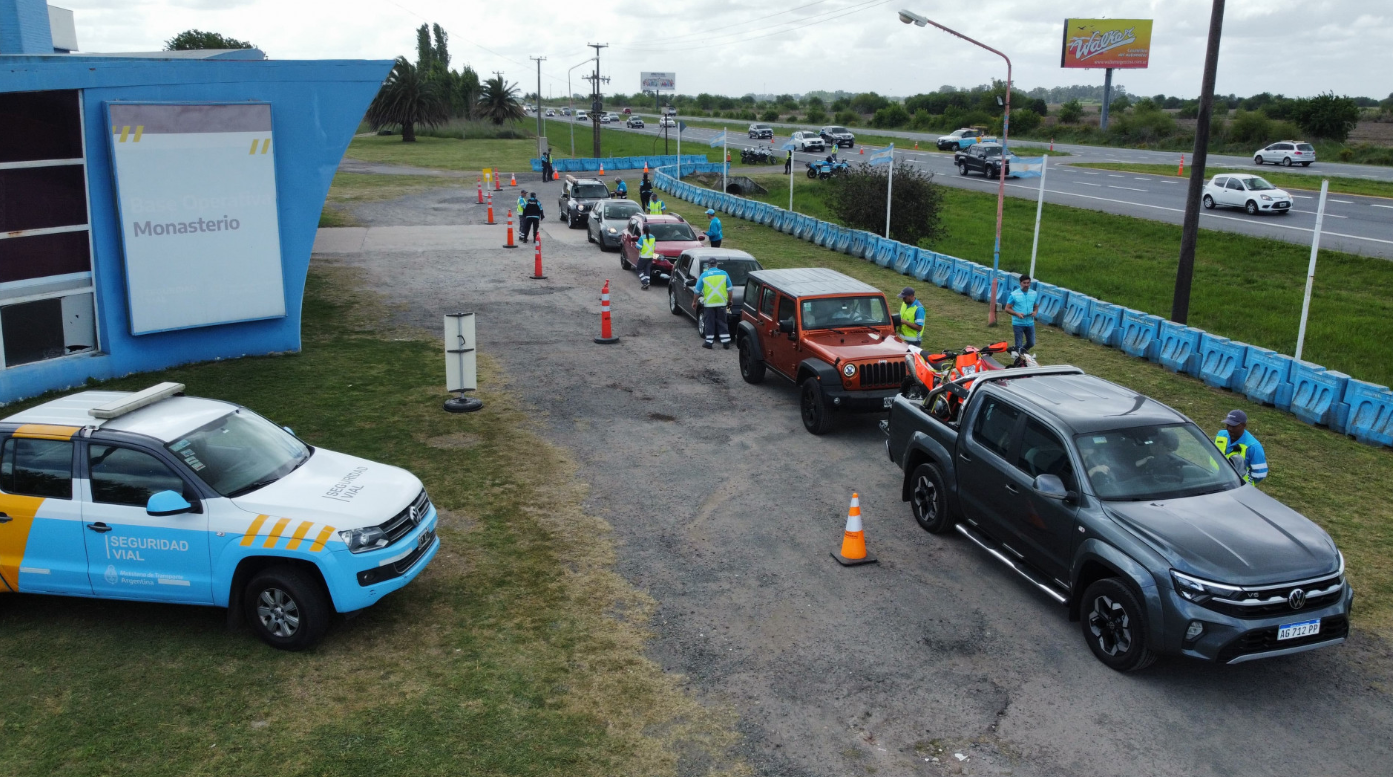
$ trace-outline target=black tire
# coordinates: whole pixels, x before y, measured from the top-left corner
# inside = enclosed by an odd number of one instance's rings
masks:
[[[703,311],[698,313],[696,317],[696,327],[698,335],[704,340],[706,336],[706,318]]]
[[[670,313],[675,316],[681,315],[682,311],[680,305],[676,302],[675,291],[671,285],[669,285],[668,298],[668,305]]]
[[[815,435],[822,436],[832,429],[832,414],[826,405],[820,383],[816,377],[809,377],[803,381],[800,387],[800,414],[806,430]]]
[[[753,385],[762,383],[765,378],[766,372],[765,364],[755,357],[754,350],[747,336],[737,338],[737,343],[741,376],[746,382]]]
[[[967,176],[969,171],[965,162],[958,162],[958,171],[961,176]]]
[[[1284,157],[1281,163],[1281,166],[1286,167],[1292,167],[1292,161],[1290,157]]]
[[[812,179],[817,177],[817,173],[814,169],[810,167],[807,174],[808,178]]]
[[[926,463],[918,466],[911,475],[911,508],[917,523],[927,532],[938,534],[948,531],[955,523],[947,504],[947,493],[941,472],[935,464]]]
[[[270,567],[256,574],[248,584],[243,595],[244,618],[258,637],[271,647],[288,651],[301,651],[316,645],[327,629],[332,611],[327,597],[320,582],[307,573],[290,566]]]
[[[1264,163],[1264,159],[1261,155],[1257,155],[1254,158],[1254,163],[1261,167]]]
[[[1213,199],[1210,195],[1207,194],[1203,196],[1202,202],[1204,207],[1211,210],[1215,208],[1215,203]]]
[[[620,254],[620,266],[622,270],[629,271],[633,269],[633,265],[628,261],[623,251],[622,244],[619,250]]]
[[[1152,664],[1158,655],[1146,645],[1147,629],[1144,609],[1130,588],[1115,578],[1105,578],[1090,585],[1084,593],[1080,608],[1082,633],[1095,657],[1110,668],[1120,672],[1138,671]]]
[[[1303,162],[1300,164],[1304,167],[1309,167],[1311,163],[1309,162]]]
[[[587,227],[587,241],[593,244],[597,243],[597,242],[592,233],[590,229]],[[601,249],[603,250],[603,245],[601,245]]]
[[[1250,215],[1258,215],[1260,211],[1258,206],[1255,201],[1250,200],[1246,203],[1245,208],[1246,212]]]

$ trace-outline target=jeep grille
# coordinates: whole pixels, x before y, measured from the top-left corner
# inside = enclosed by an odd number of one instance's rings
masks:
[[[861,388],[894,387],[900,386],[905,376],[906,364],[903,359],[897,360],[863,364],[857,365]]]

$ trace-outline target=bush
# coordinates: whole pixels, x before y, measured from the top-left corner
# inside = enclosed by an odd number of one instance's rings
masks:
[[[955,129],[979,125],[986,126],[992,123],[992,116],[984,111],[976,110],[965,111],[957,108],[949,108],[944,112],[942,124],[951,131]]]
[[[777,110],[769,109],[760,115],[759,120],[765,122],[777,122],[779,119],[779,114]]]
[[[1343,142],[1357,123],[1359,118],[1359,108],[1353,99],[1346,97],[1337,97],[1332,93],[1325,93],[1309,99],[1298,100],[1292,114],[1297,124],[1308,133],[1317,137]]]
[[[851,100],[849,107],[861,114],[873,114],[891,105],[890,101],[874,92],[856,94]]]
[[[811,106],[806,113],[806,120],[811,123],[823,123],[827,118],[825,111],[821,107],[815,106]]]
[[[1228,129],[1228,139],[1233,142],[1262,145],[1267,143],[1272,134],[1272,122],[1263,111],[1248,111],[1240,109],[1236,114]]]
[[[1121,94],[1113,97],[1109,104],[1109,109],[1110,113],[1114,111],[1120,113],[1124,111],[1131,106],[1131,99],[1125,94]]]
[[[1013,134],[1024,135],[1034,132],[1039,128],[1042,122],[1042,116],[1030,109],[1012,110],[1010,128]]]
[[[855,126],[859,123],[860,119],[859,115],[849,110],[839,110],[834,117],[834,121],[845,126]]]
[[[800,120],[798,114],[790,114],[783,119],[785,123],[795,124],[800,123]]]
[[[917,130],[926,130],[941,129],[944,125],[945,116],[941,115],[934,115],[925,110],[921,109],[914,114],[912,123],[912,127]]]
[[[940,186],[932,182],[933,174],[903,163],[895,168],[890,230],[890,238],[912,245],[918,245],[921,240],[934,240],[943,234],[941,216],[943,197]],[[830,192],[827,203],[833,215],[845,226],[878,234],[884,234],[888,167],[872,167],[863,163],[852,168],[848,174],[829,179]]]
[[[1072,99],[1062,104],[1058,116],[1059,123],[1070,124],[1074,124],[1079,122],[1082,117],[1083,111],[1081,104],[1077,99]]]
[[[1197,118],[1198,112],[1198,100],[1190,100],[1185,102],[1179,107],[1178,117],[1182,119],[1193,119]]]
[[[905,126],[910,123],[911,117],[899,103],[893,103],[874,112],[871,125],[878,128],[896,128]]]

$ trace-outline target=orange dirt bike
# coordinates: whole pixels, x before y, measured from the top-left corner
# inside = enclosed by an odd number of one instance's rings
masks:
[[[1006,369],[992,358],[991,354],[1015,351],[1005,341],[982,347],[967,346],[961,351],[946,350],[939,353],[928,353],[911,349],[906,355],[908,369],[901,391],[907,398],[922,400],[928,398],[934,389],[953,381],[982,372]],[[962,383],[960,392],[937,392],[929,409],[930,413],[943,420],[956,420],[964,397],[972,384],[972,380]],[[1020,362],[1025,355],[1018,355],[1013,367]]]

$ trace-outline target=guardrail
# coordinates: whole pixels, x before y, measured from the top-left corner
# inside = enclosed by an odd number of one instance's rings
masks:
[[[1393,447],[1393,392],[1387,387],[1352,379],[1347,375],[1265,349],[1220,337],[1054,285],[1036,282],[1041,295],[1040,322],[1202,380],[1209,385],[1244,395],[1250,400],[1291,413],[1308,424],[1324,426],[1369,445]],[[992,268],[834,224],[771,205],[685,183],[664,170],[675,170],[675,157],[659,170],[655,166],[654,187],[704,207],[759,223],[832,250],[869,261],[984,302],[989,295]],[[998,274],[999,303],[1017,282],[1015,273]],[[721,163],[710,163],[718,173]],[[691,174],[686,163],[681,174]]]
[[[674,155],[565,159],[552,159],[552,168],[559,173],[597,172],[603,167],[607,172],[611,170],[642,170],[646,165],[651,170],[655,170],[659,167],[674,168],[678,163],[678,157]],[[702,159],[703,161],[682,161],[683,174],[722,172],[722,163],[705,161],[705,156],[683,156],[684,160]],[[542,169],[542,160],[538,158],[530,159],[531,171],[540,173]]]

